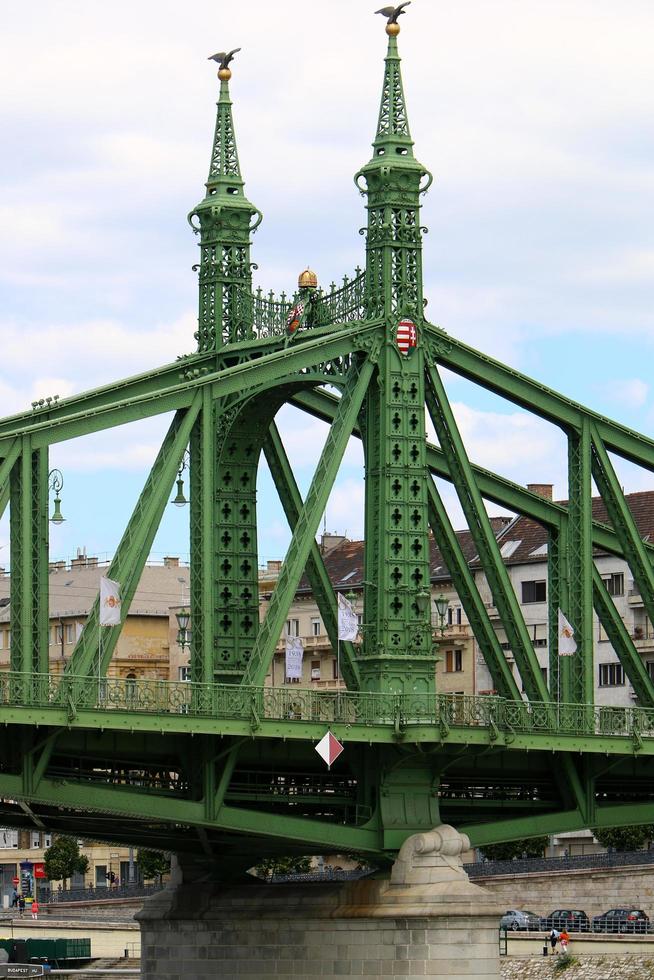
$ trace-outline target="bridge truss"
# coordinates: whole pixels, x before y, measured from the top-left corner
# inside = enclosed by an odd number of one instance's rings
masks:
[[[197,351],[152,371],[0,421],[0,505],[11,510],[11,670],[0,678],[0,821],[197,853],[237,871],[260,855],[337,849],[391,856],[409,834],[449,821],[478,844],[590,826],[651,822],[654,816],[654,686],[593,562],[594,550],[617,555],[628,563],[650,620],[654,621],[653,547],[641,539],[616,475],[612,454],[654,471],[654,441],[600,416],[453,338],[424,317],[420,200],[432,177],[414,156],[402,83],[396,33],[390,30],[372,159],[355,175],[367,208],[365,269],[325,293],[307,277],[293,298],[252,291],[250,239],[262,216],[245,196],[234,131],[228,67],[219,70],[220,92],[206,195],[189,216],[200,244]],[[190,452],[191,683],[106,678],[121,627],[104,628],[101,648],[97,600],[62,677],[48,675],[48,452],[51,445],[166,412],[173,420],[107,573],[121,585],[124,620],[186,451]],[[350,437],[362,440],[365,464],[364,639],[340,644],[346,692],[265,689],[265,678],[298,584],[305,570],[334,649],[337,643],[337,602],[315,536]],[[567,439],[569,504],[550,502],[470,461],[443,384],[445,368],[557,426]],[[450,698],[435,691],[436,647],[429,612],[419,600],[430,584],[429,533],[437,540],[498,694],[482,698]],[[548,531],[549,687],[543,677],[483,501],[532,517]],[[293,535],[263,622],[259,620],[256,481],[261,457],[267,462]],[[275,421],[276,413],[287,402],[330,425],[309,492],[302,498]],[[634,709],[593,707],[593,615],[595,611],[639,699]],[[449,480],[457,493],[520,676],[515,680],[433,478]],[[313,748],[329,727],[346,744],[346,752],[328,773]],[[578,652],[558,658],[557,609],[574,625]],[[611,525],[592,520],[592,480],[606,505]],[[400,323],[410,336],[405,351],[397,344]],[[427,442],[427,417],[436,431],[437,445]]]

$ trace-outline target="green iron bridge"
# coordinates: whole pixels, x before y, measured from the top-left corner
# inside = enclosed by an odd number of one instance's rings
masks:
[[[654,471],[654,441],[601,416],[460,342],[424,318],[420,200],[433,178],[414,155],[398,55],[397,24],[388,24],[381,102],[372,156],[355,177],[366,206],[365,265],[326,292],[306,273],[294,297],[252,290],[251,236],[263,217],[245,195],[234,132],[228,63],[223,62],[206,194],[188,216],[200,246],[197,349],[172,363],[66,400],[35,402],[30,412],[0,420],[0,507],[10,511],[12,649],[9,671],[0,677],[0,821],[201,855],[225,874],[237,873],[265,855],[346,850],[391,858],[408,835],[447,822],[466,832],[475,845],[556,831],[654,821],[654,685],[594,564],[594,552],[615,554],[627,561],[650,621],[654,621],[653,547],[641,539],[617,478],[612,454]],[[48,673],[48,452],[51,445],[162,413],[172,416],[170,426],[107,574],[120,583],[124,620],[183,460],[190,459],[191,682],[120,680],[106,676],[122,625],[101,628],[97,600],[62,676]],[[324,692],[267,688],[264,681],[293,598],[305,571],[334,649],[337,644],[337,601],[315,537],[350,437],[363,444],[365,476],[364,635],[361,643],[341,642],[341,667],[347,690]],[[470,462],[441,379],[445,368],[557,426],[567,439],[569,504],[562,507]],[[434,534],[494,683],[495,697],[446,696],[435,691],[436,650],[428,603],[430,534]],[[486,500],[536,520],[548,533],[549,687],[544,679],[485,507]],[[293,534],[263,622],[259,617],[256,483],[260,459],[266,460]],[[329,424],[329,433],[308,492],[302,497],[274,418],[285,403]],[[635,708],[594,707],[593,702],[593,616],[598,615],[639,701]],[[517,669],[511,669],[445,509],[434,477],[450,481],[457,493]],[[329,729],[345,744],[345,751],[329,771],[313,749]],[[557,618],[560,608],[574,627],[577,652],[559,658]],[[605,504],[610,524],[592,520],[593,480]],[[439,445],[427,442],[426,418],[433,423]]]

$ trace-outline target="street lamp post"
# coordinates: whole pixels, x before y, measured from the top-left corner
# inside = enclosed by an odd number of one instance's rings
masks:
[[[56,525],[62,524],[65,520],[61,512],[61,504],[60,493],[64,485],[63,476],[60,470],[55,468],[48,473],[48,489],[54,491],[55,495],[53,503],[53,513],[50,518],[50,522]]]

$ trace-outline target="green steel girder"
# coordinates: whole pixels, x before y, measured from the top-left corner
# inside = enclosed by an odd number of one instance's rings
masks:
[[[654,707],[654,685],[645,665],[628,632],[602,579],[598,569],[593,566],[593,597],[595,611],[628,677],[641,704],[647,707]]]
[[[639,533],[633,516],[625,501],[623,492],[609,457],[600,438],[597,427],[593,426],[591,430],[592,445],[591,450],[592,474],[605,504],[611,522],[621,544],[623,552],[641,596],[650,622],[654,622],[654,569],[646,547]]]
[[[333,849],[344,847],[351,850],[376,852],[382,849],[379,830],[330,824],[324,821],[277,814],[273,812],[231,807],[225,804],[219,807],[212,821],[207,815],[204,800],[194,801],[158,796],[155,800],[142,790],[72,783],[44,778],[33,792],[27,793],[24,788],[22,777],[3,773],[0,777],[0,794],[5,797],[30,803],[75,808],[91,814],[95,811],[116,814],[141,820],[151,820],[156,808],[156,819],[192,827],[197,826],[235,833],[241,836],[253,835],[301,842],[312,848]]]
[[[486,499],[519,514],[530,517],[549,529],[558,529],[567,518],[567,507],[546,499],[509,480],[472,463],[471,468],[481,495]],[[331,421],[338,400],[327,391],[311,390],[293,394],[291,402],[313,416],[327,422]],[[620,557],[625,557],[616,531],[597,521],[592,522],[593,547]],[[432,474],[447,480],[451,479],[445,456],[440,448],[429,444],[427,450],[427,465]],[[654,545],[643,542],[646,552],[654,559]],[[356,426],[352,434],[360,437],[360,430]]]
[[[189,441],[194,424],[200,410],[201,393],[197,393],[194,402],[187,411],[177,413],[166,436],[107,573],[107,577],[119,582],[121,589],[121,625],[108,627],[99,625],[99,596],[95,600],[80,637],[66,666],[68,673],[105,675],[134,595],[165,507],[168,503],[178,467]]]
[[[485,605],[476,586],[475,580],[461,549],[459,542],[433,480],[429,479],[428,485],[429,509],[429,518],[433,533],[452,576],[452,580],[476,639],[481,649],[497,692],[504,697],[521,700],[521,695],[492,624]]]
[[[28,435],[21,439],[21,451],[11,470],[10,540],[12,575],[10,587],[12,623],[11,669],[26,675],[47,670],[49,613],[48,608],[48,476],[47,450],[34,448]]]
[[[654,471],[654,440],[602,416],[490,357],[471,348],[447,334],[447,345],[439,356],[439,361],[443,366],[547,420],[567,430],[578,428],[580,418],[585,418],[596,426],[599,435],[606,448],[635,463]],[[444,331],[431,324],[426,324],[427,332],[442,343]]]
[[[215,412],[209,389],[205,386],[202,390],[202,407],[191,434],[190,445],[190,553],[191,557],[190,580],[190,601],[192,621],[191,676],[194,682],[207,682],[213,680],[214,654],[213,624],[214,618],[213,566],[214,504],[214,446]]]
[[[491,844],[549,834],[556,834],[587,829],[589,825],[600,828],[618,827],[651,823],[654,803],[649,802],[594,806],[591,812],[574,809],[553,812],[548,814],[539,813],[536,820],[528,816],[488,823],[467,825],[465,829],[473,847],[482,847]]]
[[[560,665],[560,700],[592,703],[594,691],[593,680],[593,643],[592,522],[591,444],[590,421],[583,415],[578,421],[578,427],[570,431],[568,437],[568,487],[569,497],[565,560],[560,586],[561,605],[574,629],[577,649],[573,655],[564,657]]]
[[[269,345],[244,345],[244,360],[224,368],[188,376],[176,365],[176,381],[169,375],[170,384],[153,394],[147,390],[123,397],[105,398],[99,406],[87,405],[84,396],[57,403],[60,407],[50,412],[52,418],[40,420],[33,415],[17,417],[17,426],[0,435],[0,457],[10,452],[15,438],[30,435],[33,450],[105,429],[187,407],[191,404],[197,389],[208,386],[213,399],[256,392],[257,386],[269,387],[288,381],[288,375],[368,348],[379,331],[380,324],[378,320],[313,330],[289,344],[278,341],[272,345],[273,351],[254,355]],[[323,380],[327,383],[334,383],[327,371]],[[92,403],[94,393],[90,392],[88,397]]]
[[[311,485],[295,526],[287,555],[272,595],[265,619],[259,631],[243,682],[256,685],[263,683],[289,608],[302,574],[334,481],[374,369],[376,350],[361,363],[354,362],[351,366],[335,418],[319,460]]]
[[[264,453],[291,530],[293,531],[299,518],[303,502],[276,425],[272,423],[264,444]],[[315,599],[333,649],[338,649],[338,621],[337,606],[332,585],[325,567],[323,557],[317,544],[314,539],[306,565],[306,573]],[[359,668],[355,656],[353,644],[348,641],[341,641],[341,671],[348,689],[357,690],[360,686]]]
[[[11,472],[21,452],[21,442],[20,438],[16,438],[10,446],[7,454],[0,465],[0,517],[2,517],[9,503],[10,498],[11,480]]]
[[[515,592],[512,585],[478,488],[446,394],[436,367],[430,364],[427,369],[428,382],[426,392],[427,407],[449,467],[452,481],[456,489],[500,618],[517,664],[524,687],[530,699],[545,701],[549,699],[550,693],[543,679]]]

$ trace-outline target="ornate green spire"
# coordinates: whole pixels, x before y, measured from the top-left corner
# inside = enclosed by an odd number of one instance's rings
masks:
[[[402,82],[401,70],[396,35],[389,35],[385,65],[384,78],[376,138],[373,144],[376,155],[383,155],[391,149],[400,148],[400,155],[412,155],[413,144],[411,139]]]
[[[367,258],[366,268],[367,274],[368,316],[394,316],[398,314],[420,319],[422,312],[421,230],[419,220],[419,195],[431,184],[431,175],[414,157],[402,80],[397,41],[399,24],[389,21],[386,27],[389,36],[377,129],[372,158],[356,175],[357,187],[360,176],[365,178],[366,186],[362,191],[368,197]],[[428,183],[421,188],[421,179],[428,176]]]
[[[378,124],[373,157],[357,176],[365,178],[368,216],[366,247],[366,315],[384,320],[386,340],[377,364],[378,382],[368,388],[366,407],[369,424],[362,427],[366,462],[365,593],[366,624],[363,656],[359,659],[362,690],[428,694],[434,690],[435,658],[430,627],[428,514],[424,398],[424,354],[420,211],[419,198],[425,168],[414,158],[397,49],[398,17],[407,3],[378,11],[389,18],[386,28],[389,38]],[[399,325],[414,344],[402,350],[398,341]]]
[[[229,89],[230,70],[228,66],[237,50],[226,53],[222,52],[210,57],[219,63],[220,90],[210,165],[205,197],[190,213],[189,220],[194,230],[200,234],[201,260],[199,266],[199,312],[197,338],[199,351],[215,350],[223,344],[249,338],[251,334],[251,284],[250,235],[260,223],[262,215],[244,195],[244,183],[240,171]]]

